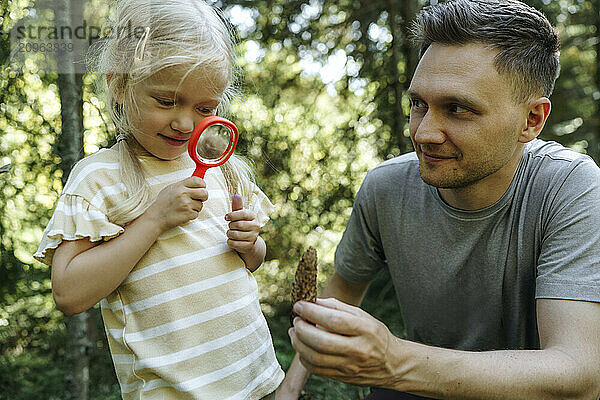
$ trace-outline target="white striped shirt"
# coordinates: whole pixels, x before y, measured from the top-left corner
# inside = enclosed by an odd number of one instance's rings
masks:
[[[275,390],[283,378],[283,372],[276,359],[269,330],[259,305],[257,283],[239,256],[226,245],[228,224],[224,217],[231,209],[231,202],[223,176],[219,168],[210,168],[205,178],[209,195],[198,218],[162,234],[117,289],[101,302],[102,314],[116,372],[124,399],[259,399]],[[109,240],[124,232],[124,228],[109,221],[106,211],[126,198],[126,188],[119,180],[119,166],[116,150],[106,148],[84,159],[75,166],[62,193],[35,257],[50,265],[55,248],[64,240],[89,239],[93,241]],[[185,154],[171,162],[149,157],[140,157],[153,197],[165,186],[191,176],[194,169],[193,161]],[[249,205],[244,205],[257,213],[260,224],[265,224],[274,207],[256,186]]]

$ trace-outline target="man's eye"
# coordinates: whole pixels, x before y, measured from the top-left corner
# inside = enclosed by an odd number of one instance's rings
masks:
[[[453,113],[458,113],[458,114],[471,112],[471,110],[456,104],[454,104],[450,106],[450,111]]]
[[[426,107],[426,105],[422,100],[416,99],[411,99],[411,108],[417,109],[421,109]]]

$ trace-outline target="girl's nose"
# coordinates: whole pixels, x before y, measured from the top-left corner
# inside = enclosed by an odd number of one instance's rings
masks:
[[[170,125],[173,130],[183,133],[191,133],[194,128],[194,119],[186,115],[181,115],[174,119],[173,119]]]

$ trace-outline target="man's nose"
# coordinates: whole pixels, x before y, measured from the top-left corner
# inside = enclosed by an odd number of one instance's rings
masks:
[[[447,138],[444,125],[440,117],[430,110],[429,109],[420,121],[416,122],[418,124],[415,128],[414,139],[415,143],[424,144],[428,143],[437,144],[441,144],[445,142]]]

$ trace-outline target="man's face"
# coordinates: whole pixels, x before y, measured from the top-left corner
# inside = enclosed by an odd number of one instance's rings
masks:
[[[495,52],[478,43],[462,46],[445,46],[433,43],[424,54],[415,72],[409,91],[411,101],[410,122],[410,134],[419,162],[421,178],[427,183],[440,188],[462,188],[475,184],[485,178],[493,175],[520,156],[519,136],[525,125],[527,114],[525,106],[515,102],[511,86],[505,78],[498,74],[493,64]]]

